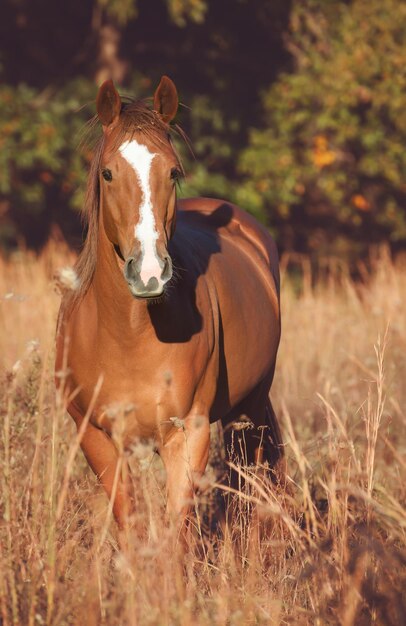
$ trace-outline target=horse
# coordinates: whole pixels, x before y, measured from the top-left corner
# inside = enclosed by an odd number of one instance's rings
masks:
[[[208,462],[211,423],[221,419],[228,455],[232,446],[238,462],[266,465],[272,473],[282,464],[283,448],[281,433],[269,398],[280,337],[280,285],[277,248],[269,232],[248,213],[227,201],[205,198],[177,199],[177,185],[184,172],[170,134],[178,106],[176,85],[164,75],[153,96],[153,107],[145,101],[121,98],[112,81],[105,81],[97,92],[95,121],[103,127],[89,170],[84,213],[88,233],[75,267],[79,288],[63,296],[57,325],[56,352],[57,381],[64,380],[68,410],[80,433],[80,444],[87,461],[105,489],[119,528],[127,524],[132,509],[131,478],[124,462],[119,466],[119,451],[114,436],[114,405],[124,407],[121,431],[124,450],[140,438],[151,439],[166,468],[166,507],[169,518],[186,527],[191,501]],[[231,446],[232,423],[244,414],[254,427],[244,431],[244,444]]]

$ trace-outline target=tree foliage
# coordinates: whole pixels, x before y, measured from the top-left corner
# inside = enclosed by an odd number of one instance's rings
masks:
[[[406,5],[392,0],[355,0],[351,3],[324,2],[312,0],[295,4],[291,20],[290,49],[296,60],[295,71],[281,74],[278,79],[264,94],[264,128],[252,130],[248,146],[240,155],[240,170],[246,177],[237,196],[268,221],[275,224],[296,247],[303,242],[313,250],[349,247],[355,249],[362,244],[387,238],[394,243],[406,242],[406,152],[404,148],[406,141]]]
[[[91,158],[91,154],[78,150],[84,117],[76,114],[83,103],[94,97],[93,86],[87,81],[76,80],[69,83],[58,94],[57,98],[49,98],[45,94],[23,83],[13,88],[8,85],[0,86],[0,189],[3,211],[9,209],[14,220],[6,220],[0,233],[4,243],[15,240],[16,235],[27,233],[34,240],[41,237],[44,223],[58,222],[67,226],[69,221],[68,215],[63,216],[63,210],[67,205],[78,210],[83,200],[83,192],[87,169],[86,162]]]

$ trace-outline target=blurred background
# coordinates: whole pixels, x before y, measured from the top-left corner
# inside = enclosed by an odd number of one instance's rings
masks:
[[[194,158],[185,146],[181,147],[187,175],[180,194],[221,197],[235,202],[264,222],[275,235],[281,252],[292,251],[309,254],[312,259],[334,256],[353,263],[369,254],[371,247],[387,242],[395,253],[406,246],[406,105],[406,3],[393,0],[72,0],[62,3],[51,0],[2,0],[0,35],[0,245],[5,252],[21,245],[40,250],[52,233],[61,233],[70,245],[78,249],[83,235],[77,212],[82,203],[91,150],[79,148],[83,126],[95,112],[96,87],[106,78],[113,78],[121,93],[150,98],[162,74],[167,74],[177,83],[181,104],[176,120],[192,141]]]

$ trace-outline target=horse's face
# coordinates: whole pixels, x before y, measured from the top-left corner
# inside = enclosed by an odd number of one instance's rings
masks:
[[[165,284],[172,278],[172,262],[166,247],[174,229],[176,206],[176,181],[181,172],[178,160],[170,142],[165,126],[169,120],[157,94],[162,85],[162,80],[154,99],[155,108],[162,116],[164,123],[157,133],[133,132],[123,135],[120,126],[121,101],[111,82],[103,85],[100,89],[97,102],[98,114],[103,124],[105,135],[105,146],[101,160],[100,177],[100,196],[102,216],[105,233],[113,246],[131,292],[136,298],[156,298],[163,294]],[[177,96],[174,85],[169,83],[170,95],[176,98],[176,105],[172,102],[172,112],[176,114]],[[168,96],[168,84],[164,83],[165,93]],[[117,136],[122,137],[117,143]]]
[[[136,134],[125,139],[116,151],[105,150],[101,171],[101,203],[105,231],[108,238],[124,261],[124,275],[132,294],[137,297],[156,297],[162,294],[165,284],[172,278],[172,263],[166,246],[173,230],[176,206],[176,180],[179,175],[179,164],[168,140],[159,145],[148,140],[145,134]]]

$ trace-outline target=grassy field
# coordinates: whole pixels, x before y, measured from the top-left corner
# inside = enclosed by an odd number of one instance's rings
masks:
[[[54,329],[59,300],[52,277],[55,269],[72,264],[73,256],[61,243],[51,242],[40,257],[22,252],[0,262],[1,418],[0,451],[0,625],[174,625],[219,626],[299,624],[318,625],[406,624],[406,263],[392,263],[384,250],[373,262],[369,271],[359,267],[363,280],[353,283],[344,267],[336,266],[314,283],[308,265],[302,261],[282,259],[283,336],[272,395],[283,428],[286,445],[289,487],[286,493],[275,493],[260,471],[244,469],[245,487],[235,496],[237,513],[232,524],[215,528],[226,493],[218,486],[224,472],[219,448],[213,445],[212,461],[195,503],[196,514],[192,551],[184,559],[172,550],[172,533],[164,523],[164,472],[149,446],[139,442],[128,452],[138,496],[135,530],[124,549],[118,549],[116,528],[106,499],[77,447],[76,431],[53,387]]]

